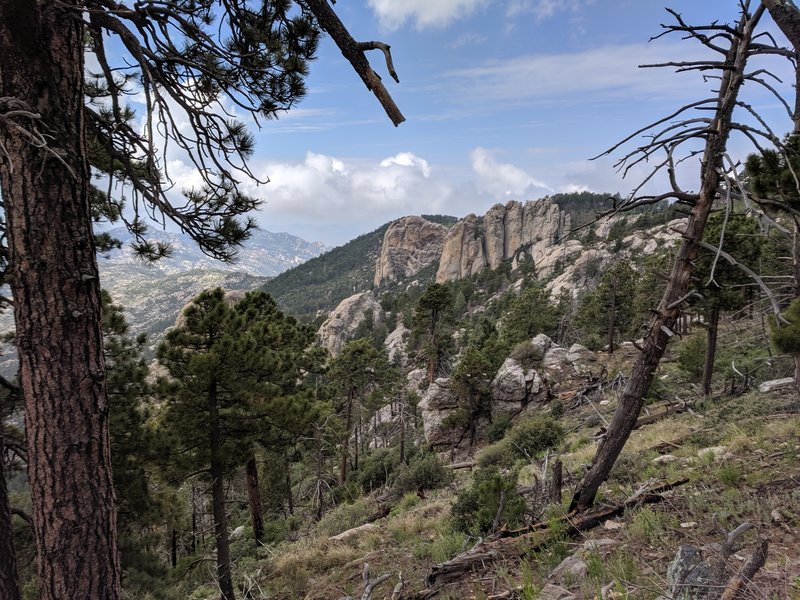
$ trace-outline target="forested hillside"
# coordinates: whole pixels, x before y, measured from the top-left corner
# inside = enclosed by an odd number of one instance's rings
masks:
[[[697,76],[697,98],[686,100],[681,87],[643,79],[628,88],[627,112],[675,93],[681,104],[623,132],[592,167],[561,159],[562,146],[520,145],[530,156],[552,156],[569,175],[557,189],[502,158],[503,151],[474,145],[468,155],[474,182],[444,178],[442,170],[409,151],[396,152],[369,167],[310,151],[301,163],[259,161],[248,125],[283,117],[306,93],[305,82],[323,34],[329,37],[396,127],[406,120],[365,53],[373,51],[399,84],[387,43],[355,41],[340,19],[358,9],[320,0],[285,2],[140,2],[128,7],[98,0],[0,1],[0,288],[0,309],[15,328],[1,340],[18,358],[16,373],[0,376],[0,600],[410,600],[475,598],[489,600],[799,600],[800,590],[800,94],[800,9],[788,0],[741,1],[729,18],[690,22],[675,9],[654,39],[677,38],[694,49],[651,65]],[[347,214],[341,197],[369,199],[370,219],[391,204],[444,208],[472,193],[467,215],[405,215],[268,281],[249,274],[172,267],[195,260],[194,248],[172,248],[146,224],[169,219],[207,255],[229,263],[253,235],[262,200],[247,193],[268,181],[261,168],[274,171],[275,204],[301,206],[309,192]],[[501,40],[512,39],[524,18],[536,24],[566,10],[573,33],[594,3],[516,3],[495,15],[493,3],[466,6],[369,3],[381,30],[447,28],[450,20],[471,17],[483,27],[501,13]],[[577,78],[596,109],[621,94],[602,79],[623,79],[616,48],[581,55],[578,72],[564,62],[536,86],[567,86],[565,127],[578,113]],[[503,113],[520,100],[531,62],[512,60],[514,101],[504,105],[496,61],[438,72],[437,85],[465,77],[464,99]],[[313,108],[283,122],[282,134],[314,131],[321,139],[373,126],[368,116]],[[571,178],[605,167],[637,179],[627,195],[590,192]],[[409,142],[424,147],[456,112],[431,115],[440,99],[430,81],[409,86],[424,91],[425,110],[412,106],[426,134]],[[456,133],[483,141],[551,126],[543,121],[474,123]],[[141,264],[132,271],[99,270],[97,254],[116,252],[115,222]],[[466,43],[487,52],[489,37],[464,35],[447,46],[454,57]],[[536,71],[563,59],[549,51],[532,62]],[[543,112],[550,102],[541,88],[530,105]],[[295,237],[278,236],[293,248],[314,253]],[[623,53],[651,56],[639,46],[626,46]],[[338,78],[322,97],[340,92]]]

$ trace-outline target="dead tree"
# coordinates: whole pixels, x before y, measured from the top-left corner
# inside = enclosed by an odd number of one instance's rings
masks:
[[[759,142],[777,143],[777,139],[767,127],[759,128],[736,120],[737,108],[753,116],[754,109],[738,97],[744,83],[763,86],[777,95],[777,91],[764,79],[765,70],[748,71],[748,59],[759,54],[786,54],[770,37],[757,33],[756,28],[765,11],[761,4],[751,13],[749,0],[740,2],[740,15],[735,24],[690,25],[675,11],[668,9],[676,23],[662,26],[665,30],[659,36],[675,33],[700,43],[714,55],[707,60],[669,62],[646,67],[672,67],[679,71],[696,71],[702,73],[705,80],[719,83],[714,95],[683,106],[671,114],[635,132],[608,150],[604,155],[613,153],[638,136],[647,133],[647,142],[624,155],[617,164],[625,175],[636,165],[654,161],[655,165],[649,174],[616,210],[624,210],[671,199],[691,209],[665,293],[657,309],[653,311],[642,347],[608,430],[599,445],[591,466],[574,494],[571,508],[586,508],[592,505],[599,487],[606,479],[637,421],[646,395],[685,301],[689,298],[690,280],[711,209],[720,194],[726,147],[731,133],[739,132],[759,146]],[[700,158],[700,189],[695,193],[682,189],[677,180],[676,167],[691,158]],[[666,175],[670,188],[662,194],[649,194],[644,187],[658,175]],[[704,145],[701,151],[697,146],[698,141]]]

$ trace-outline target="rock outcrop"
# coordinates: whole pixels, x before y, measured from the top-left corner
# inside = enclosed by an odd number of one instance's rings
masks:
[[[478,217],[471,213],[453,226],[444,241],[439,267],[436,277],[436,281],[441,283],[467,277],[480,272],[485,268],[486,264],[483,241],[483,235]]]
[[[439,259],[448,230],[445,226],[427,220],[417,216],[408,216],[399,219],[390,225],[386,231],[376,263],[374,282],[376,288],[386,283],[416,274],[422,269]]]
[[[384,342],[390,362],[395,362],[403,366],[407,363],[408,358],[405,346],[406,339],[411,331],[403,324],[402,320],[398,320],[397,327],[386,338]]]
[[[584,375],[589,372],[600,370],[595,353],[576,343],[568,349],[554,344],[548,336],[539,333],[531,342],[525,359],[510,357],[501,366],[491,384],[492,403],[491,408],[492,420],[501,417],[512,417],[522,412],[530,405],[538,405],[543,404],[565,392],[572,390],[580,386]]]
[[[353,335],[361,323],[366,319],[371,319],[374,324],[380,323],[382,316],[382,308],[371,292],[364,292],[347,298],[341,302],[320,327],[317,333],[318,340],[322,346],[328,349],[333,356],[338,355],[344,345]]]
[[[471,276],[487,267],[494,269],[504,260],[515,258],[520,251],[526,251],[533,259],[538,271],[546,255],[550,254],[557,239],[569,229],[570,219],[552,199],[543,199],[522,203],[515,201],[493,206],[481,220],[476,215],[469,215],[451,228],[445,240],[436,281],[441,283]],[[548,272],[539,272],[539,276],[548,276]]]
[[[448,450],[457,443],[461,433],[459,429],[448,426],[446,419],[458,409],[458,405],[456,393],[451,387],[449,379],[445,378],[439,378],[429,385],[418,406],[421,414],[425,439],[432,448],[437,451]]]
[[[511,417],[533,410],[565,394],[570,394],[585,384],[585,376],[589,371],[598,372],[602,367],[598,363],[596,354],[577,344],[567,348],[556,345],[547,335],[539,334],[529,342],[529,347],[524,357],[509,357],[498,371],[491,384],[491,420]],[[458,398],[448,379],[440,377],[428,387],[419,404],[426,441],[437,451],[448,450],[458,442],[462,432],[461,428],[448,426],[447,418],[458,410]],[[479,429],[488,425],[487,421],[478,425]],[[419,377],[423,376],[425,372],[419,371]]]

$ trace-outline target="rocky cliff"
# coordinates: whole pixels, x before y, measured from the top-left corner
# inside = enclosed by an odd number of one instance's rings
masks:
[[[344,299],[323,323],[316,334],[321,345],[327,349],[333,356],[337,356],[346,342],[352,338],[361,323],[366,319],[371,319],[373,323],[377,324],[381,321],[382,310],[380,305],[371,292],[363,292]]]
[[[469,215],[453,227],[445,238],[436,281],[442,283],[470,276],[481,271],[487,266],[494,269],[504,260],[516,258],[522,250],[530,255],[537,266],[548,256],[553,254],[553,247],[562,235],[568,231],[570,226],[570,219],[550,197],[522,204],[516,201],[494,205],[481,220],[475,215]],[[540,277],[550,274],[539,272]]]
[[[410,216],[399,219],[391,224],[384,235],[380,253],[376,261],[374,283],[375,287],[379,287],[383,284],[414,275],[427,266],[439,259],[448,230],[445,226],[432,222],[417,216]]]

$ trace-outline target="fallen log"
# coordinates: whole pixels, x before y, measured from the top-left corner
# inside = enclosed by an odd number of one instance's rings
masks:
[[[445,466],[451,470],[468,469],[472,469],[476,465],[475,461],[466,461],[468,462],[453,463]]]
[[[460,554],[450,560],[432,567],[431,571],[426,578],[426,588],[417,598],[430,598],[435,592],[435,588],[457,580],[477,569],[483,569],[486,564],[512,558],[518,558],[521,554],[519,540],[530,540],[533,544],[524,546],[524,554],[542,550],[552,542],[547,537],[538,540],[548,528],[549,524],[540,522],[521,529],[513,530],[503,529],[469,551]],[[671,490],[688,482],[688,478],[653,488],[647,492],[635,494],[621,504],[594,511],[581,513],[574,511],[560,518],[558,522],[564,526],[565,533],[572,537],[591,529],[614,517],[622,515],[627,509],[644,504],[655,503],[664,500],[662,493]]]

